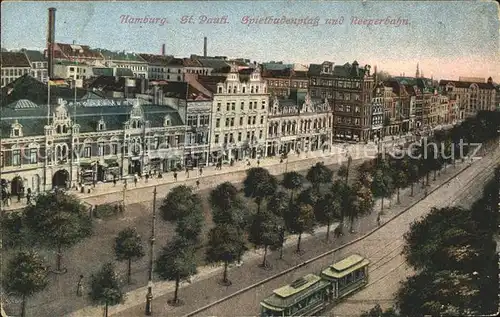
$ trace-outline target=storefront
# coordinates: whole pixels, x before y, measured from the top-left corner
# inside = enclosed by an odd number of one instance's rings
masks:
[[[111,181],[114,179],[119,179],[120,177],[120,167],[118,162],[114,159],[108,159],[103,162],[105,163],[100,166],[102,166],[103,174],[103,181]]]
[[[80,165],[79,182],[83,184],[92,184],[96,178],[96,163],[94,162],[92,163],[80,163]]]

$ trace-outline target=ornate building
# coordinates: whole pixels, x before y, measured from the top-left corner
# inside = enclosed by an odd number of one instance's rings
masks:
[[[79,183],[88,183],[110,180],[153,170],[170,170],[182,163],[185,125],[177,110],[165,105],[153,105],[139,99],[115,99],[103,98],[98,94],[78,89],[76,104],[73,98],[66,98],[72,95],[73,90],[61,87],[52,91],[50,106],[47,106],[47,95],[42,95],[47,89],[45,85],[28,76],[20,78],[31,83],[14,83],[9,95],[2,91],[6,104],[2,106],[1,129],[1,152],[2,184],[10,182],[10,190],[13,195],[23,188],[34,191],[47,190],[53,187],[66,187]],[[18,91],[24,87],[30,87],[29,93]],[[37,93],[32,92],[37,87],[42,89]]]
[[[308,84],[307,71],[296,71],[291,68],[287,68],[283,69],[276,69],[264,70],[262,75],[266,80],[268,86],[269,92],[271,96],[277,96],[281,98],[287,98],[291,95],[291,90],[296,90],[298,89],[307,90]]]
[[[333,135],[334,139],[339,139],[353,141],[367,141],[370,133],[371,111],[371,101],[373,96],[374,84],[374,79],[370,71],[371,66],[367,65],[361,68],[356,60],[351,64],[347,63],[340,66],[335,66],[330,62],[325,62],[322,64],[311,64],[309,69],[310,89],[311,97],[316,98],[327,99],[332,108],[335,118]]]
[[[266,155],[266,134],[269,103],[269,95],[266,82],[261,76],[259,68],[238,70],[237,67],[233,67],[227,76],[198,76],[199,82],[213,94],[210,148],[211,162],[227,162],[227,161],[261,157]]]
[[[273,156],[287,154],[292,151],[299,152],[330,148],[332,137],[333,125],[333,115],[328,101],[319,99],[313,100],[307,94],[305,102],[301,105],[294,100],[287,99],[283,100],[275,97],[269,108],[268,128],[267,137],[267,156]]]

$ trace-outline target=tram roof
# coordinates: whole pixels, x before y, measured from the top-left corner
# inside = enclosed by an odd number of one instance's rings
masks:
[[[336,278],[340,278],[367,265],[371,262],[368,260],[357,254],[354,254],[340,261],[335,263],[323,271],[321,272],[328,277]]]

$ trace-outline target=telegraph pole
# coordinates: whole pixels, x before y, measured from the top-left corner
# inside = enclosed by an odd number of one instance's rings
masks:
[[[148,317],[152,315],[152,301],[153,297],[152,290],[153,280],[152,282],[153,274],[153,266],[154,252],[155,232],[156,210],[156,203],[157,189],[155,185],[153,195],[153,208],[152,215],[153,213],[152,222],[151,232],[150,245],[150,253],[148,279],[148,291],[146,297],[146,304],[145,313]]]

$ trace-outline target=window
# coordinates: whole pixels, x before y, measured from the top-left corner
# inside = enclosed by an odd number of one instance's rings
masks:
[[[245,118],[241,117],[240,116],[239,125],[242,126],[243,126],[243,119]]]
[[[241,102],[241,110],[243,111],[245,107],[244,102]]]
[[[99,143],[98,146],[98,156],[104,156],[104,143]]]
[[[84,157],[86,158],[90,158],[91,156],[91,146],[89,145],[85,145],[84,150]]]
[[[230,119],[228,118],[226,118],[225,127],[229,127],[230,125]]]
[[[242,93],[245,93],[246,92],[246,88],[244,85],[242,88]]]
[[[234,140],[233,133],[230,133],[229,140],[230,143],[234,143]]]
[[[30,164],[37,164],[38,156],[38,150],[36,149],[30,149]]]
[[[230,109],[230,105],[229,101],[226,105],[226,111],[229,111]]]
[[[13,136],[16,137],[20,136],[20,132],[18,128],[14,129],[13,130]]]
[[[259,139],[262,139],[263,137],[263,130],[260,130],[259,133]]]
[[[197,122],[198,120],[197,116],[188,116],[187,125],[190,126],[197,126]]]
[[[219,143],[219,136],[217,133],[214,137],[214,143]]]
[[[251,86],[250,93],[254,93],[254,88],[255,87]]]
[[[228,136],[227,132],[224,136],[224,144],[227,144],[228,142]]]
[[[217,118],[216,121],[216,128],[219,128],[220,126],[220,118]]]
[[[253,116],[252,124],[255,125],[256,123],[256,116]]]
[[[217,103],[217,112],[220,112],[221,110],[221,103]]]
[[[111,146],[111,154],[114,155],[118,155],[118,144],[114,143]]]
[[[249,115],[247,122],[248,125],[252,124],[251,123],[251,121],[252,117],[250,116]]]
[[[235,111],[236,105],[235,101],[234,103],[233,101],[231,105],[231,110],[234,111]]]
[[[15,166],[20,166],[21,164],[21,157],[20,150],[13,150],[12,153],[12,165]]]
[[[264,116],[261,116],[260,120],[260,124],[264,124]]]
[[[259,91],[259,86],[256,86],[256,93],[260,92]]]
[[[250,133],[248,130],[246,137],[247,140],[250,140]]]
[[[239,132],[238,135],[238,141],[239,143],[242,139],[242,132]]]
[[[265,109],[266,105],[266,101],[264,100],[262,100],[262,109]]]
[[[234,126],[234,122],[235,120],[234,119],[236,118],[231,118],[230,121],[230,126]]]

